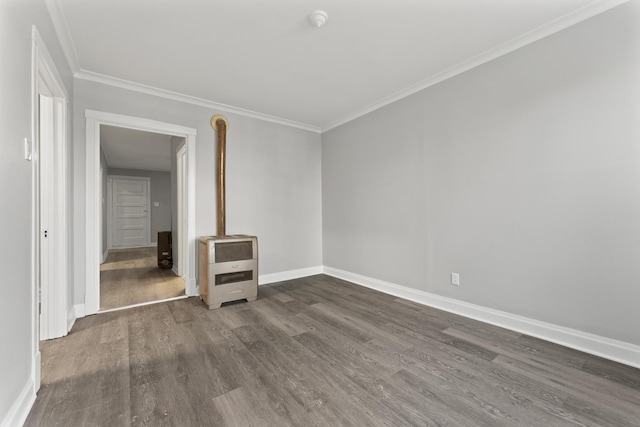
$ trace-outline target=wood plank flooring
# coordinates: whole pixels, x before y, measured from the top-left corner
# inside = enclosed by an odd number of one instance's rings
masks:
[[[160,300],[185,295],[185,281],[180,277],[176,276],[171,269],[157,268],[157,247],[151,247],[140,248],[111,250],[105,262],[100,267],[100,309],[104,310],[128,306],[135,304]]]
[[[25,426],[443,426],[640,426],[640,371],[544,341],[403,300],[324,275],[320,275],[260,287],[257,302],[230,304],[210,311],[196,297],[79,319],[68,337],[42,343],[42,386]]]

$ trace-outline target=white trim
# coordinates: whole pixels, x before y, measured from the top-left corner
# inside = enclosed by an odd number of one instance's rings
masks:
[[[106,250],[112,249],[111,235],[112,207],[112,202],[111,198],[112,194],[112,181],[109,177],[109,174],[105,175],[107,180],[106,187],[106,194],[102,194],[103,184],[103,168],[101,167],[99,178],[99,184],[101,193],[100,202],[100,209],[98,213],[99,218],[98,225],[100,228],[99,237],[100,235],[100,249],[104,243],[102,235],[106,224]],[[103,206],[103,199],[106,199],[107,204],[106,213],[106,218],[102,218]],[[100,148],[101,153],[105,151]]]
[[[177,229],[176,231],[177,235],[177,252],[178,256],[177,261],[173,263],[173,268],[177,276],[184,278],[185,276],[184,272],[185,268],[183,254],[188,251],[188,243],[184,231],[186,227],[186,218],[187,208],[185,202],[185,195],[187,191],[185,175],[186,155],[185,146],[183,143],[175,154],[176,165],[175,170],[176,192],[175,199],[176,203]]]
[[[99,124],[103,124],[136,130],[140,130],[150,132],[160,132],[169,135],[184,137],[193,135],[197,135],[196,129],[149,119],[123,115],[119,114],[86,109],[85,112],[85,118],[90,118],[99,122]]]
[[[117,247],[112,246],[108,248],[102,256],[104,257],[102,264],[106,261],[106,256],[108,256],[108,253],[111,252],[122,250],[127,250],[131,249],[144,248],[157,247],[157,242],[149,242],[151,243],[141,245],[131,246],[115,246]]]
[[[91,315],[99,310],[99,254],[102,249],[98,247],[100,243],[101,225],[97,224],[101,210],[100,197],[101,192],[99,178],[99,158],[100,122],[93,119],[86,119],[86,176],[85,195],[86,199],[85,214],[85,254],[86,258],[85,265],[85,310]]]
[[[392,295],[466,317],[508,329],[601,357],[640,369],[640,346],[609,338],[505,312],[437,295],[330,267],[324,266],[323,270],[325,274],[345,280]]]
[[[343,117],[321,126],[321,134],[385,106],[472,69],[560,31],[610,9],[625,3],[630,0],[595,0],[584,6],[530,31],[468,59],[397,92],[359,109]]]
[[[30,378],[12,405],[2,421],[0,423],[0,427],[9,427],[22,426],[26,420],[35,401],[36,395],[34,385],[34,379]]]
[[[2,423],[9,425],[21,425],[28,414],[41,383],[41,354],[39,348],[40,334],[39,330],[40,318],[39,310],[40,256],[40,205],[39,114],[38,101],[41,80],[47,85],[47,89],[54,98],[54,116],[58,118],[56,122],[60,126],[53,129],[56,133],[54,140],[53,155],[57,163],[54,168],[54,186],[55,198],[58,202],[55,207],[54,221],[57,235],[55,240],[54,261],[56,266],[55,275],[55,288],[51,291],[56,295],[53,316],[46,321],[53,324],[49,331],[54,331],[59,336],[66,335],[66,326],[69,313],[68,300],[69,247],[67,237],[67,209],[68,205],[67,190],[68,183],[66,166],[67,154],[66,150],[69,140],[67,110],[68,94],[51,56],[35,24],[32,28],[31,79],[31,147],[34,160],[31,164],[32,171],[31,188],[32,207],[31,266],[31,370],[31,376],[24,390]]]
[[[117,78],[85,70],[80,70],[74,73],[75,78],[102,84],[171,100],[204,107],[209,109],[222,111],[269,122],[313,132],[320,133],[319,127],[279,117],[221,103],[146,85]]]
[[[73,307],[69,310],[68,314],[67,323],[67,333],[70,332],[76,320],[75,307]]]
[[[128,249],[149,248],[154,248],[158,246],[158,242],[152,242],[147,245],[143,245],[127,247],[123,247],[113,248],[109,249],[109,252],[118,252],[123,251]]]
[[[188,298],[188,295],[183,295],[174,297],[146,302],[134,304],[126,306],[111,309],[101,310],[96,314],[100,314],[117,311],[144,306],[157,304],[162,303],[179,300]]]
[[[260,275],[258,279],[259,285],[263,285],[273,283],[300,278],[323,273],[323,266],[314,266],[316,267],[311,267],[299,269],[280,272],[268,274]]]
[[[64,14],[58,0],[45,0],[57,34],[75,78],[94,82],[195,105],[240,115],[318,133],[323,133],[387,105],[511,52],[622,4],[630,0],[595,0],[582,7],[502,44],[473,57],[395,93],[357,110],[343,117],[332,121],[320,127],[212,101],[113,77],[82,69],[79,65],[78,59]]]
[[[185,139],[187,156],[186,162],[187,198],[187,225],[186,234],[189,246],[186,254],[181,254],[185,261],[185,292],[187,296],[197,296],[197,276],[195,268],[195,252],[196,248],[195,221],[196,156],[195,149],[197,131],[195,129],[149,119],[91,110],[85,110],[86,126],[86,185],[85,189],[86,205],[86,219],[85,223],[86,247],[85,314],[93,314],[99,312],[99,270],[101,251],[99,247],[99,234],[101,230],[97,223],[100,206],[99,169],[99,155],[100,125],[103,124],[131,129],[177,136]]]
[[[51,84],[54,94],[51,96],[63,97],[68,100],[68,93],[64,85],[56,67],[55,62],[49,52],[43,40],[36,27],[32,26],[32,38],[36,43],[38,47],[38,51],[37,51],[39,62],[39,67],[37,71],[46,76],[47,84]]]
[[[85,317],[85,305],[83,304],[77,304],[73,307],[75,318],[77,319]]]
[[[31,297],[32,301],[31,308],[31,353],[33,358],[31,367],[32,385],[35,394],[39,388],[40,380],[40,367],[34,363],[39,354],[39,331],[40,317],[38,308],[39,300],[38,292],[40,268],[39,258],[40,254],[39,243],[40,236],[39,227],[39,196],[38,192],[39,174],[38,160],[34,151],[39,132],[38,105],[38,83],[39,79],[38,64],[38,42],[35,37],[32,41],[31,68],[31,142],[32,161],[31,166],[31,217],[32,221],[31,250]],[[34,26],[32,30],[32,34],[39,34]],[[5,420],[11,419],[8,414]],[[2,426],[6,425],[3,420]]]
[[[64,12],[59,0],[45,0],[45,4],[47,8],[60,44],[62,48],[68,64],[71,70],[72,74],[80,70],[79,62],[77,53]]]
[[[34,373],[32,378],[33,380],[33,387],[34,395],[35,393],[36,395],[40,388],[41,382],[40,384],[41,378],[41,351],[40,353],[39,349],[34,358],[34,364],[35,368]]]

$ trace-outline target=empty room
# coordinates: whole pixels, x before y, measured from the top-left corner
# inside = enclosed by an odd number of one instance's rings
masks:
[[[0,301],[0,426],[640,426],[640,2],[636,0],[500,0],[296,1],[0,0],[0,114],[2,197],[15,205],[2,210],[3,297]]]

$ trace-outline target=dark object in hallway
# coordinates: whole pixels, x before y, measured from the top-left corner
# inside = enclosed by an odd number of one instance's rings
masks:
[[[162,231],[158,233],[157,245],[158,261],[158,267],[163,268],[170,268],[173,266],[172,253],[172,231]]]

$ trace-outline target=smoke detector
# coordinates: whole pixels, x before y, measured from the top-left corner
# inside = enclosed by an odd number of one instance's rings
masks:
[[[320,27],[323,26],[326,22],[328,18],[328,14],[324,11],[320,10],[317,10],[310,14],[309,18],[310,24],[316,27]]]

